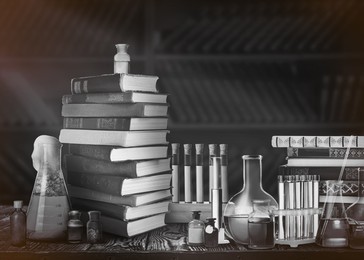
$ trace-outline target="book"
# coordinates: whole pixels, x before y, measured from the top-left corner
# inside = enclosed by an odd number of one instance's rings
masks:
[[[156,84],[158,77],[149,75],[122,74],[121,74],[105,74],[101,75],[73,78],[71,81],[71,94],[92,93],[99,93],[118,92],[135,91],[154,92],[158,91]]]
[[[287,162],[287,166],[304,167],[321,167],[319,166],[326,167],[343,167],[341,166],[348,167],[364,167],[364,159],[347,159],[346,161],[343,159],[335,159],[331,158],[327,159],[313,158],[288,158]]]
[[[286,165],[283,165],[279,167],[279,174],[282,175],[319,175],[321,180],[338,180],[341,171],[341,167],[290,167]],[[359,168],[357,167],[346,167],[343,169],[342,180],[358,180],[359,174]]]
[[[342,181],[342,195],[343,197],[348,196],[354,196],[358,197],[359,195],[359,190],[363,188],[364,184],[364,182],[360,182],[357,180],[352,180],[346,181]],[[331,191],[338,188],[336,188],[332,186],[328,186],[327,182],[325,181],[320,181],[319,186],[319,194],[321,195],[325,195],[329,192],[327,191]]]
[[[132,118],[110,117],[63,117],[63,128],[68,129],[73,129],[108,130],[120,130],[125,131],[132,130],[130,131],[141,130],[158,130],[167,129],[168,118],[155,117],[151,118]]]
[[[62,109],[61,113],[63,117],[167,117],[168,107],[166,104],[160,104],[138,103],[132,103],[130,104],[66,104],[62,105]]]
[[[271,141],[272,147],[329,147],[338,148],[345,147],[343,148],[349,147],[356,148],[354,147],[360,148],[364,148],[364,136],[306,136],[273,136]],[[349,144],[351,138],[351,144]]]
[[[111,217],[127,221],[133,220],[159,214],[164,213],[168,211],[168,207],[169,201],[163,201],[150,204],[133,207],[126,205],[115,204],[102,202],[83,199],[71,197],[72,207],[87,211],[96,210],[100,211],[102,215]]]
[[[73,144],[69,144],[68,151],[69,153],[86,157],[102,160],[115,162],[119,161],[134,160],[144,160],[151,159],[166,158],[168,154],[168,146],[154,146],[132,147],[120,147],[101,145],[95,145]],[[165,160],[159,160],[154,162],[146,163],[149,167],[153,167],[159,165],[163,165],[164,168],[164,163],[168,163],[169,159]]]
[[[287,150],[287,156],[289,157],[312,158],[345,158],[346,151],[350,152],[348,154],[347,158],[352,159],[364,159],[364,149],[360,148],[350,148],[349,151],[348,150],[347,148],[298,148],[288,147]]]
[[[81,156],[73,155],[66,155],[64,158],[67,171],[76,172],[95,174],[104,175],[113,175],[132,178],[141,177],[147,176],[171,170],[170,165],[170,159],[153,160],[139,161],[132,160],[120,162],[111,162],[89,158]]]
[[[137,92],[125,92],[119,93],[113,92],[115,93],[93,93],[83,94],[63,95],[62,100],[62,104],[71,104],[94,103],[136,103],[140,102],[149,103],[167,103],[167,99],[168,95],[166,94],[147,93]]]
[[[135,178],[129,178],[117,176],[109,175],[104,175],[84,173],[73,172],[67,171],[67,179],[68,183],[72,185],[107,193],[107,194],[118,195],[122,196],[154,191],[168,189],[170,188],[171,174],[163,174],[143,177]]]
[[[168,131],[164,130],[146,131],[123,131],[101,130],[68,129],[61,129],[59,137],[59,141],[62,143],[79,144],[102,145],[107,145],[127,147],[137,146],[158,145],[168,144],[167,139],[167,135]]]
[[[168,199],[171,197],[171,193],[169,189],[143,193],[125,196],[113,195],[102,192],[80,187],[72,185],[67,185],[68,189],[68,192],[71,197],[84,199],[103,202],[116,204],[120,204],[132,206],[138,206],[152,203],[166,199]]]
[[[347,204],[352,204],[358,201],[358,197],[356,196],[342,196],[342,203]],[[320,195],[319,198],[319,202],[323,204],[324,203],[327,201],[331,202],[333,201],[337,201],[337,196],[332,196]]]
[[[131,221],[125,221],[118,219],[105,216],[101,216],[100,218],[103,229],[104,232],[124,237],[131,237],[140,234],[165,226],[165,213],[156,215]]]

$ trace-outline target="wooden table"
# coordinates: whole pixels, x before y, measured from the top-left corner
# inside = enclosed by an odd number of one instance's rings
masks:
[[[196,259],[201,260],[206,259],[210,260],[219,259],[237,259],[235,260],[252,259],[256,260],[263,259],[287,259],[291,260],[308,259],[328,259],[332,260],[337,259],[344,259],[348,260],[359,259],[364,260],[364,250],[353,250],[348,248],[342,249],[335,249],[321,248],[313,244],[301,246],[297,248],[291,248],[287,246],[276,245],[275,249],[267,250],[254,250],[248,249],[244,246],[233,243],[215,248],[209,249],[202,247],[191,247],[186,244],[186,239],[187,229],[186,225],[169,225],[145,234],[139,235],[132,238],[123,238],[105,234],[104,237],[104,243],[98,244],[94,244],[82,243],[78,244],[58,243],[51,243],[27,241],[26,246],[22,247],[15,247],[10,244],[10,240],[9,217],[12,211],[12,207],[8,206],[0,206],[0,260],[31,259],[47,260],[60,259],[102,259],[106,260],[127,259],[166,259],[173,260],[186,259],[191,260]]]

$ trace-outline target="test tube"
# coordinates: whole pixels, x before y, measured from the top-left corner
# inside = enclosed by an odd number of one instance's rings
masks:
[[[309,203],[308,186],[308,176],[304,176],[302,183],[303,201],[303,208],[307,209],[309,207]],[[302,234],[304,238],[308,238],[309,236],[309,217],[306,213],[304,216],[303,214],[303,234]]]
[[[179,194],[180,196],[179,187],[179,152],[180,144],[176,143],[172,143],[172,202],[177,203],[180,201]]]
[[[226,144],[220,144],[220,148],[221,166],[221,181],[222,197],[222,201],[223,203],[227,203],[229,199],[228,180],[228,169],[227,171],[228,165],[228,145]]]
[[[216,218],[215,225],[215,226],[219,231],[222,226],[222,200],[221,179],[221,157],[213,157],[212,159],[213,173],[213,179],[212,188],[210,192],[211,194],[211,208],[212,218]]]
[[[291,210],[295,209],[295,189],[294,176],[290,175],[286,177],[285,187],[286,193],[286,198],[285,196],[286,201],[286,205],[287,209],[291,209]],[[288,239],[295,238],[296,233],[295,228],[295,216],[289,215],[288,216],[288,221],[286,221],[286,238]]]
[[[308,193],[308,208],[313,208],[313,177],[312,175],[308,175],[307,177]],[[314,215],[310,214],[307,219],[308,219],[308,235],[311,239],[313,236],[313,216]]]
[[[282,175],[278,175],[278,204],[279,210],[284,210],[285,208],[285,191],[284,178]],[[284,220],[283,222],[284,217],[283,215],[279,215],[278,222],[278,239],[281,240],[285,239],[284,226]]]
[[[295,208],[296,210],[300,210],[301,208],[301,190],[300,175],[295,175]],[[296,219],[296,239],[301,239],[302,237],[302,216],[299,214],[297,214]]]
[[[203,177],[203,153],[204,145],[202,144],[197,144],[195,145],[196,151],[196,202],[198,203],[202,203],[204,202],[204,198]]]
[[[215,144],[209,144],[209,177],[209,201],[211,204],[211,192],[213,184],[213,172],[212,157],[216,156],[217,150],[217,145]]]
[[[319,187],[320,175],[313,175],[313,208],[317,209],[318,207],[319,209]],[[313,236],[315,237],[317,233],[319,225],[319,216],[318,214],[314,214],[313,225]]]
[[[190,203],[192,202],[192,198],[191,179],[191,149],[192,145],[190,144],[184,144],[184,185],[185,201],[186,203]]]

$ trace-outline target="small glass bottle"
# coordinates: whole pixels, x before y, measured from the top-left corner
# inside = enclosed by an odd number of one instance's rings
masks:
[[[204,233],[205,239],[205,246],[208,247],[217,247],[218,245],[218,239],[219,231],[215,226],[215,218],[208,218],[207,221],[205,229],[205,235]]]
[[[24,201],[14,201],[14,211],[10,217],[10,224],[11,240],[11,244],[15,246],[24,246],[26,243],[26,215],[24,211],[22,210],[23,202]]]
[[[69,212],[68,230],[68,242],[71,243],[79,243],[82,241],[83,225],[82,221],[80,220],[81,214],[81,212],[76,210],[73,210]]]
[[[100,222],[100,218],[101,212],[99,211],[89,211],[88,213],[89,217],[89,221],[87,223],[87,242],[92,243],[98,243],[102,242],[102,226]]]
[[[188,225],[188,245],[196,246],[203,245],[204,243],[204,231],[205,227],[204,222],[200,220],[200,211],[193,211],[193,219]]]
[[[248,228],[249,242],[248,247],[254,249],[269,249],[274,247],[275,243],[275,229],[274,216],[270,210],[270,200],[253,200],[253,212],[249,215],[248,222]]]
[[[127,44],[116,44],[117,53],[114,57],[114,73],[129,73],[129,72],[130,64],[129,66],[130,61],[130,57],[128,53],[127,52],[129,45]]]

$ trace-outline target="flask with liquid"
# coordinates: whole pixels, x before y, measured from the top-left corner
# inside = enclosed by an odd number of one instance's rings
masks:
[[[70,209],[70,204],[66,186],[60,163],[61,145],[56,138],[48,136],[42,136],[37,138],[34,144],[34,150],[32,155],[34,167],[38,170],[27,212],[27,235],[29,239],[34,240],[52,241],[55,240],[65,240],[67,235],[67,229],[68,213]]]
[[[204,239],[204,231],[205,225],[203,221],[201,220],[200,219],[200,211],[193,211],[193,220],[189,222],[188,227],[188,245],[196,246],[203,245],[205,240]]]
[[[350,230],[349,228],[349,247],[356,249],[364,249],[364,169],[360,168],[358,171],[358,197],[356,201],[346,209],[346,213],[348,218]]]
[[[117,53],[116,54],[114,57],[114,73],[129,73],[129,72],[130,64],[129,66],[130,61],[130,57],[128,53],[127,52],[129,45],[127,44],[116,44]]]
[[[274,247],[275,243],[275,227],[274,216],[270,209],[270,200],[253,200],[253,212],[249,215],[248,222],[248,226],[249,242],[248,247],[254,249],[269,249]]]
[[[82,239],[83,228],[83,224],[81,220],[80,221],[81,216],[81,212],[76,210],[73,210],[69,212],[68,231],[68,242],[71,243],[80,243]]]
[[[242,190],[231,198],[226,205],[224,213],[224,222],[227,236],[235,241],[236,243],[248,245],[249,244],[248,221],[249,214],[253,212],[253,200],[270,200],[270,209],[278,209],[278,204],[274,198],[263,189],[262,184],[262,155],[245,155],[242,157],[243,163],[243,186]]]
[[[349,226],[344,205],[342,198],[342,193],[343,181],[330,180],[325,182],[326,196],[324,206],[316,237],[316,243],[323,247],[348,247],[348,234]]]

